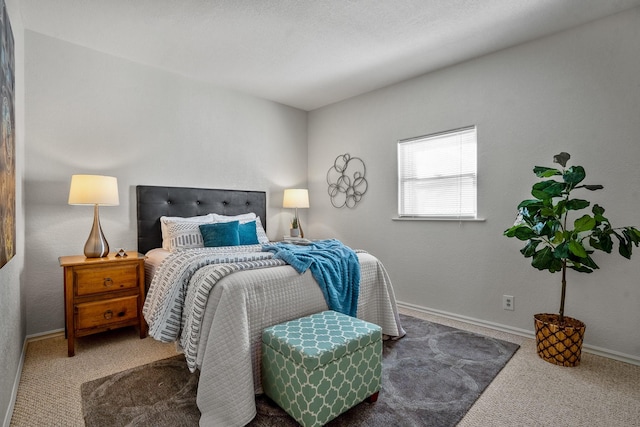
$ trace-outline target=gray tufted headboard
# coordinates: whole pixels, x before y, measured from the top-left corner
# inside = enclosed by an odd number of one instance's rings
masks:
[[[260,217],[262,223],[266,231],[266,193],[261,191],[249,191],[176,187],[146,186],[136,186],[137,211],[138,252],[143,254],[152,249],[162,247],[162,239],[160,221],[160,216],[168,216],[187,217],[205,215],[209,213],[215,213],[223,215],[236,215],[244,213],[253,212]]]

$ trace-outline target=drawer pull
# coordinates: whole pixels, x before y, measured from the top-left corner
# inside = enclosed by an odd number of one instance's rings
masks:
[[[113,312],[112,310],[108,310],[104,312],[103,317],[107,320],[111,319],[113,316]],[[126,310],[119,312],[115,315],[118,317],[124,317],[126,314]]]
[[[109,277],[105,278],[104,277],[103,284],[105,287],[109,287],[113,285],[114,284],[113,280]]]

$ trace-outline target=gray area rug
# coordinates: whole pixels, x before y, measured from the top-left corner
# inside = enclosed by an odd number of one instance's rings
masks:
[[[397,341],[385,341],[383,349],[383,367],[382,388],[378,401],[373,404],[363,402],[329,423],[329,427],[364,426],[455,426],[517,350],[519,345],[407,316],[401,315],[402,323],[408,335]],[[83,413],[87,427],[127,426],[153,426],[158,427],[197,426],[200,414],[195,403],[198,375],[189,373],[183,356],[176,356],[82,384],[81,388]],[[266,397],[256,396],[258,414],[248,426],[254,427],[297,426],[296,422]]]

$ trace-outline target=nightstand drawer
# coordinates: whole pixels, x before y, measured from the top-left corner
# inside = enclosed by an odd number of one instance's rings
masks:
[[[82,303],[76,305],[76,329],[86,329],[102,327],[131,320],[137,321],[138,313],[138,295],[130,296],[93,302]]]
[[[111,265],[106,266],[80,269],[76,269],[74,278],[76,290],[76,295],[80,296],[123,289],[134,288],[138,287],[138,266],[135,264],[130,264],[115,267]]]

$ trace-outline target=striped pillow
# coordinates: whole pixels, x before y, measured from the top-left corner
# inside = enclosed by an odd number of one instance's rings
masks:
[[[212,213],[208,215],[184,218],[180,217],[160,217],[163,241],[163,248],[170,251],[174,251],[178,249],[187,248],[199,248],[204,247],[203,241],[199,226],[201,224],[213,223],[214,219]]]

